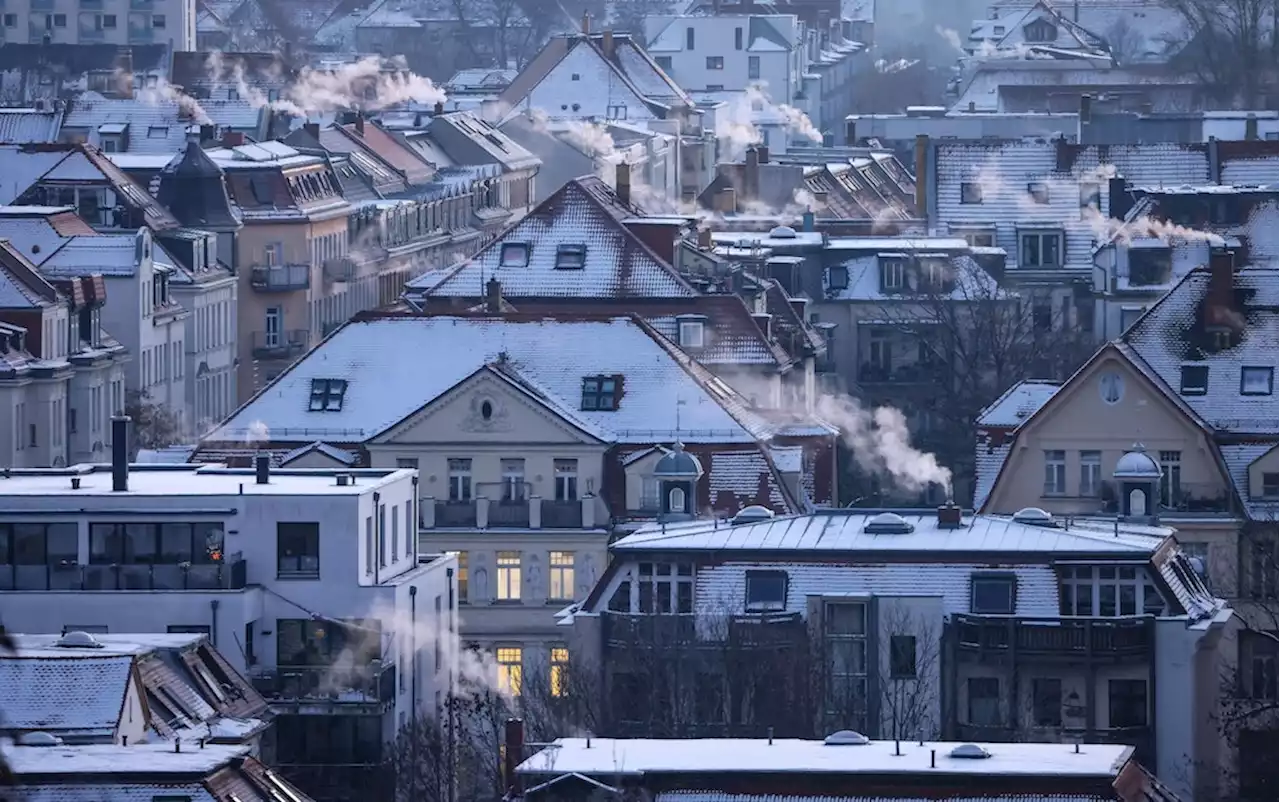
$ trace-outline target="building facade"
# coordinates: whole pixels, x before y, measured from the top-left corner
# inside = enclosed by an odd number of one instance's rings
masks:
[[[171,51],[194,50],[196,42],[196,0],[151,0],[141,5],[110,1],[89,7],[63,2],[37,3],[5,17],[4,38],[5,43],[77,45],[85,44],[126,46],[163,44]]]

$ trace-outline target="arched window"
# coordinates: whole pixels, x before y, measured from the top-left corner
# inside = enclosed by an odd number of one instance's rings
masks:
[[[677,513],[686,511],[686,495],[684,489],[676,487],[669,490],[669,512]]]

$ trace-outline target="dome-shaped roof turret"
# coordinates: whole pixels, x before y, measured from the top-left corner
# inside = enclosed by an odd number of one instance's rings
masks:
[[[1120,479],[1159,479],[1162,475],[1162,471],[1158,463],[1149,455],[1141,444],[1135,444],[1132,449],[1120,457],[1113,473],[1113,478]]]
[[[677,441],[671,450],[660,459],[655,466],[653,473],[653,478],[658,481],[669,480],[695,480],[703,476],[703,468],[697,457],[685,451],[683,444]]]

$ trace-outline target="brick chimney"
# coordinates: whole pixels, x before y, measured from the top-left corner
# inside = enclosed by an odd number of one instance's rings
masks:
[[[222,137],[222,144],[224,147],[231,148],[244,145],[245,143],[244,133],[230,130],[224,130]]]
[[[1235,264],[1235,254],[1228,250],[1214,250],[1210,256],[1210,274],[1208,294],[1206,301],[1206,324],[1210,326],[1233,326],[1233,321],[1237,318],[1234,286]]]
[[[354,130],[357,135],[363,138],[365,133],[365,119],[363,113],[358,113],[354,120]]]
[[[630,205],[631,201],[631,165],[624,161],[617,164],[615,168],[615,192],[619,201],[625,205]]]
[[[522,719],[516,718],[506,719],[504,730],[504,782],[510,795],[515,795],[519,793],[519,781],[515,770],[523,760],[524,746],[524,732]]]
[[[697,244],[699,249],[705,251],[711,251],[713,247],[713,240],[711,228],[703,226],[699,228],[697,232]]]
[[[736,190],[732,187],[724,187],[717,192],[715,196],[715,210],[723,214],[731,214],[736,213],[737,207]]]
[[[607,28],[603,31],[602,40],[602,48],[604,56],[609,59],[613,59],[615,49],[614,34],[612,28]]]
[[[486,293],[485,302],[485,311],[492,314],[499,314],[502,310],[502,300],[503,302],[501,283],[495,277],[491,277],[486,283],[485,288]]]
[[[937,508],[937,525],[939,529],[959,529],[962,524],[962,509],[949,499],[947,503]]]
[[[445,112],[445,105],[443,101],[438,101],[434,104],[433,111],[433,116],[442,116]]]
[[[583,35],[590,35],[590,13],[584,11],[581,23],[581,31]]]

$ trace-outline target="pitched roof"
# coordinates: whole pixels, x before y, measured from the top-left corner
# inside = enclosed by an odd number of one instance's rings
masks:
[[[23,730],[72,731],[84,734],[107,731],[112,734],[119,724],[127,687],[133,675],[134,658],[128,655],[92,656],[77,654],[63,657],[29,657],[7,655],[0,657],[0,687],[6,688],[4,703],[5,727]]]
[[[198,142],[189,142],[180,154],[161,171],[156,194],[157,200],[172,212],[183,224],[231,228],[238,227],[241,221],[239,210],[231,204],[223,171],[205,152]]]
[[[505,296],[513,299],[559,297],[596,298],[672,298],[696,296],[696,290],[620,221],[634,215],[637,210],[621,203],[614,192],[596,176],[572,179],[527,215],[470,258],[445,273],[428,273],[406,285],[408,292],[433,297],[482,297],[486,280],[497,278]],[[573,258],[565,249],[583,245],[581,268],[557,267]]]
[[[243,441],[247,432],[266,426],[276,442],[324,437],[331,442],[354,443],[373,438],[415,413],[485,365],[501,358],[569,410],[580,409],[584,377],[622,375],[623,395],[617,411],[577,411],[578,416],[619,442],[671,442],[680,437],[689,442],[753,442],[763,425],[724,383],[713,380],[668,351],[663,339],[632,318],[431,316],[361,315],[338,330],[238,410],[206,441]],[[341,411],[307,412],[312,379],[338,378],[348,382]],[[432,353],[432,370],[402,370],[401,353]]]
[[[422,158],[416,151],[406,146],[402,141],[373,121],[366,121],[361,129],[354,122],[335,127],[341,134],[358,143],[394,169],[412,186],[422,185],[430,181],[436,170]]]
[[[8,239],[14,249],[38,268],[43,275],[52,278],[62,278],[95,274],[107,276],[129,276],[134,274],[138,266],[137,233],[99,233],[95,232],[62,234],[48,216],[40,214],[38,207],[32,214],[24,216],[0,215],[0,237]],[[15,212],[24,207],[8,207]]]
[[[1249,469],[1253,463],[1267,454],[1277,447],[1277,442],[1271,442],[1225,445],[1220,445],[1219,450],[1236,494],[1249,520],[1256,522],[1274,522],[1280,519],[1280,500],[1256,498],[1251,492]]]
[[[33,108],[0,108],[0,142],[16,143],[49,142],[57,141],[62,123],[63,113],[59,111],[46,111]]]
[[[0,217],[0,309],[41,309],[54,303],[60,298],[56,288],[44,278],[14,244],[4,239],[3,219]]]
[[[63,122],[63,129],[85,132],[89,144],[101,147],[103,126],[127,126],[127,134],[119,143],[122,152],[170,154],[182,151],[187,141],[188,126],[210,124],[223,128],[249,132],[256,131],[260,126],[264,110],[246,100],[206,99],[193,103],[187,99],[181,102],[161,97],[125,98],[107,98],[95,92],[85,92],[71,100]]]
[[[977,425],[981,427],[999,427],[1016,428],[1037,411],[1056,394],[1062,385],[1056,381],[1035,379],[1030,379],[1016,383],[997,399],[982,410],[977,417]]]

